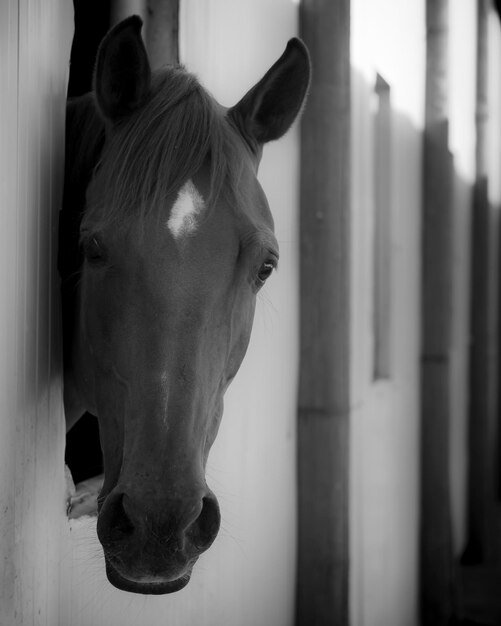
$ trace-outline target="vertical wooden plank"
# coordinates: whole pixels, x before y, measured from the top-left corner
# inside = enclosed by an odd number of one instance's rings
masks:
[[[333,3],[320,0],[304,0],[301,11],[300,34],[310,49],[314,71],[309,101],[302,121],[301,188],[301,337],[298,436],[298,570],[296,623],[300,626],[343,625],[348,623],[348,571],[349,567],[348,538],[348,464],[350,407],[349,310],[349,227],[350,61],[350,2],[346,0]]]
[[[421,506],[420,577],[421,617],[423,626],[448,624],[452,613],[453,577],[449,465],[450,425],[452,298],[452,171],[452,159],[448,149],[448,0],[427,0],[426,7],[427,41],[425,123],[423,161],[422,302],[421,421]]]
[[[476,142],[476,177],[474,191],[472,225],[471,314],[470,383],[468,508],[468,545],[462,561],[467,564],[478,563],[491,564],[501,558],[498,521],[499,510],[496,511],[496,490],[495,445],[498,429],[497,403],[499,396],[497,381],[498,329],[495,321],[499,308],[496,285],[498,243],[494,235],[497,231],[497,207],[492,206],[489,196],[489,167],[488,156],[490,139],[488,62],[496,63],[497,59],[488,59],[489,37],[488,23],[491,6],[487,0],[480,0],[478,4],[477,31]]]
[[[178,42],[179,32],[179,0],[147,0],[147,7],[148,19],[146,31],[146,43],[151,65],[154,70],[166,64],[175,64],[179,63],[179,46]]]
[[[179,64],[179,0],[110,0],[110,25],[113,25],[133,14],[140,15],[144,22],[143,35],[151,66],[155,70],[167,64]]]
[[[139,15],[143,20],[143,22],[147,21],[146,0],[110,0],[110,27],[132,15]]]

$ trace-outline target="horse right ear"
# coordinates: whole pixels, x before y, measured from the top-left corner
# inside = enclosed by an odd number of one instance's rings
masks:
[[[98,52],[94,74],[94,90],[99,108],[104,117],[113,122],[118,121],[140,107],[144,102],[149,92],[151,77],[151,71],[145,47],[141,37],[142,19],[136,15],[124,20],[110,30],[101,42]]]

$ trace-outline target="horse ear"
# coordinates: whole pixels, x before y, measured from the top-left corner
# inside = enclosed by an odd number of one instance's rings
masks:
[[[98,51],[94,75],[94,89],[98,105],[103,115],[110,120],[115,122],[134,111],[142,105],[150,89],[151,71],[145,47],[141,37],[142,19],[136,15],[124,20],[109,31],[102,41]]]
[[[310,79],[310,62],[308,50],[301,40],[294,38],[288,42],[285,51],[259,82],[228,112],[230,116],[245,136],[249,136],[256,141],[259,145],[280,138],[289,128],[301,110],[308,90]]]

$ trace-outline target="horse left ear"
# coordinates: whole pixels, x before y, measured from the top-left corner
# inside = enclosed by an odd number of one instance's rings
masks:
[[[115,122],[131,113],[142,105],[146,98],[150,88],[151,72],[146,50],[141,37],[142,19],[138,16],[131,16],[118,24],[107,33],[99,46],[94,74],[94,89],[98,105],[103,115],[111,121]]]
[[[308,50],[302,41],[297,38],[293,38],[288,43],[285,51],[259,82],[233,107],[229,111],[229,115],[246,136],[250,136],[259,145],[280,138],[289,128],[301,110],[308,90],[310,79],[310,62]]]

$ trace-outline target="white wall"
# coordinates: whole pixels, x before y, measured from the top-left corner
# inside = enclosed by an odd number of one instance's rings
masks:
[[[4,620],[13,617],[14,610],[15,576],[14,559],[15,505],[15,456],[13,449],[16,432],[16,389],[17,373],[12,364],[16,356],[16,276],[13,270],[13,262],[17,254],[16,238],[17,230],[17,126],[18,122],[17,101],[17,30],[18,18],[16,4],[13,0],[0,8],[0,80],[3,87],[0,91],[0,131],[2,139],[0,157],[0,245],[3,255],[0,264],[0,283],[2,290],[0,301],[0,525],[0,540],[2,547],[2,566],[0,570],[0,617]]]
[[[296,128],[284,139],[266,148],[260,172],[260,179],[266,192],[275,218],[277,235],[281,249],[280,269],[259,297],[251,344],[241,370],[226,396],[226,407],[222,426],[208,462],[208,482],[220,500],[223,527],[214,544],[195,567],[191,583],[179,593],[162,597],[135,596],[115,590],[106,582],[100,548],[95,537],[95,524],[88,520],[71,521],[71,534],[67,532],[60,589],[66,600],[61,606],[60,624],[73,626],[148,625],[190,626],[197,623],[207,626],[287,626],[293,622],[296,547],[295,474],[295,436],[298,335],[298,134]],[[198,74],[205,85],[225,106],[236,102],[283,52],[288,39],[297,33],[297,6],[289,0],[212,0],[202,3],[197,0],[181,0],[181,58],[188,68]]]
[[[351,189],[352,225],[352,296],[352,408],[350,539],[351,543],[350,596],[352,626],[411,626],[417,623],[419,496],[419,381],[420,313],[421,132],[423,127],[425,60],[424,4],[421,0],[403,3],[398,0],[352,0],[352,184]],[[390,313],[391,377],[386,380],[373,381],[374,341],[372,319],[374,204],[374,89],[377,72],[389,83],[391,100],[390,199]]]
[[[62,410],[57,314],[57,279],[54,242],[61,196],[64,135],[64,114],[72,20],[71,3],[61,0],[46,0],[43,4],[35,0],[6,0],[0,4],[0,208],[0,554],[0,624],[7,626],[22,624],[53,625],[58,623],[61,528],[65,520],[63,459],[64,451],[64,422]]]

